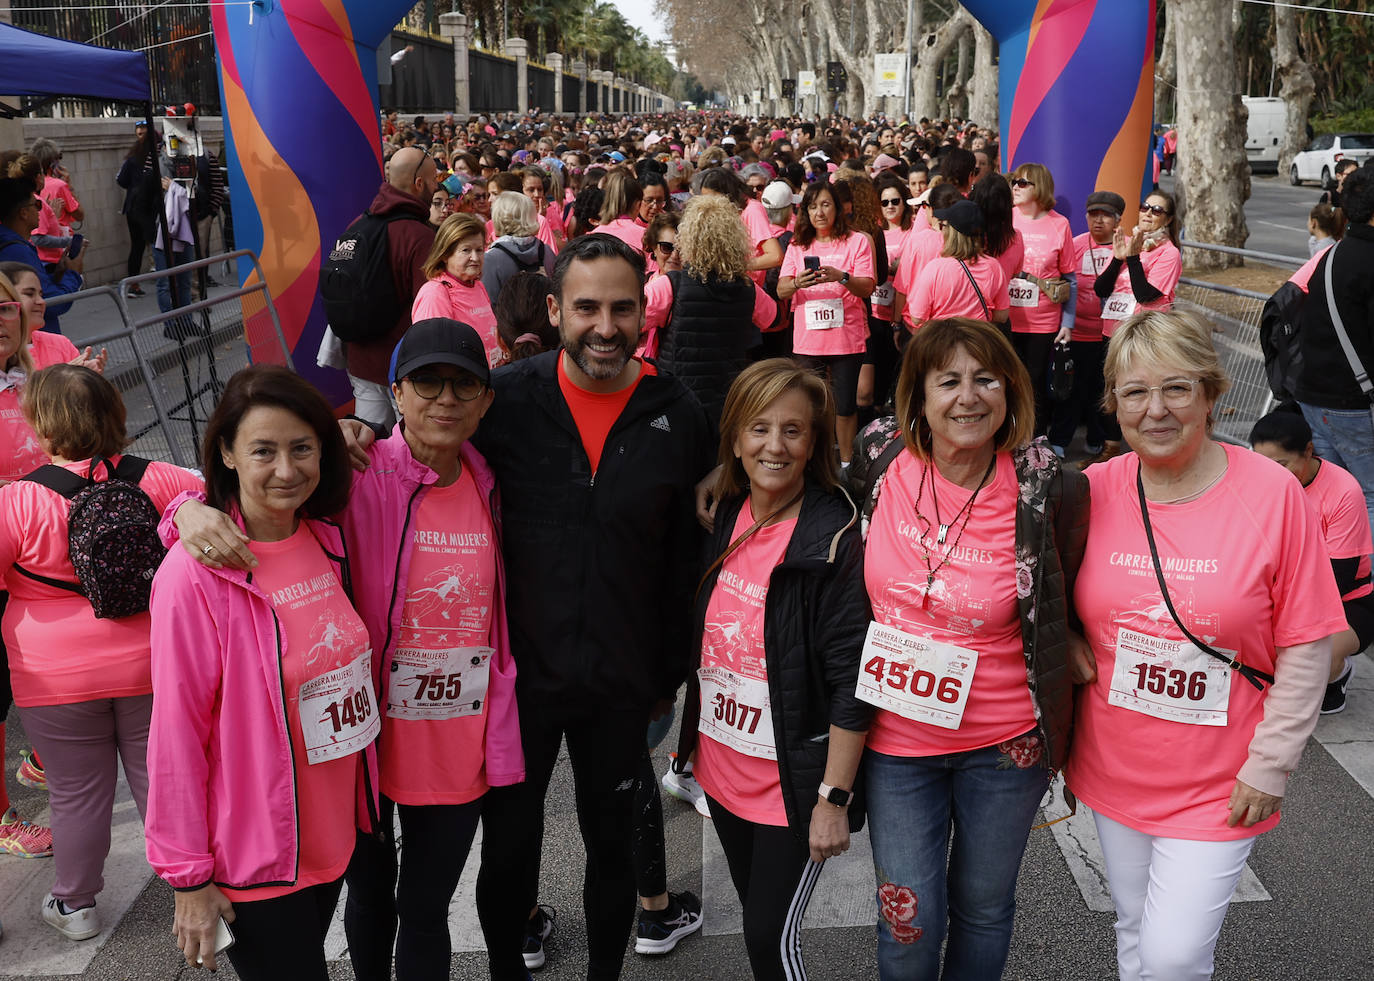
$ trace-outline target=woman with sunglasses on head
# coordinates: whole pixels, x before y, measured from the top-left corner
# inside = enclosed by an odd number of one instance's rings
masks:
[[[1022,266],[1008,283],[1012,343],[1030,373],[1035,393],[1037,435],[1043,435],[1049,426],[1051,403],[1048,389],[1050,361],[1055,347],[1069,345],[1076,308],[1077,279],[1073,276],[1075,251],[1069,221],[1055,210],[1054,183],[1050,170],[1040,163],[1023,163],[1017,167],[1010,182],[1014,206],[1013,223],[1024,244]]]
[[[347,876],[346,931],[354,975],[360,981],[390,981],[394,946],[396,977],[402,981],[436,981],[449,977],[451,952],[446,913],[472,844],[484,799],[490,791],[524,780],[524,770],[505,611],[499,498],[491,470],[469,440],[494,399],[483,341],[470,325],[432,318],[412,325],[396,349],[389,373],[402,424],[369,446],[367,468],[353,472],[350,497],[339,517],[348,543],[355,602],[370,639],[376,702],[382,717],[377,752],[381,836],[359,834]],[[186,501],[173,518],[186,551],[203,564],[252,570],[257,564],[251,545],[223,513]],[[399,811],[402,841],[398,868],[392,815]]]
[[[1256,837],[1277,825],[1284,792],[1316,723],[1331,664],[1332,638],[1347,625],[1316,512],[1291,474],[1257,454],[1212,438],[1216,402],[1229,386],[1212,343],[1212,325],[1191,314],[1144,310],[1123,321],[1109,343],[1105,366],[1106,408],[1114,412],[1134,452],[1086,469],[1092,504],[1087,545],[1073,597],[1096,673],[1076,703],[1076,732],[1065,774],[1067,786],[1093,812],[1116,914],[1117,959],[1120,979],[1210,979],[1215,945],[1229,904]]]

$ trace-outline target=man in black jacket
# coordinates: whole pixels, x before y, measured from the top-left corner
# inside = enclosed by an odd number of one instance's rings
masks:
[[[694,516],[693,487],[713,462],[708,425],[701,407],[680,382],[632,356],[644,321],[644,259],[613,236],[577,238],[558,255],[549,305],[551,322],[559,328],[564,349],[514,363],[493,375],[497,397],[474,441],[496,472],[501,490],[507,601],[526,766],[525,784],[488,791],[483,817],[483,847],[477,899],[494,979],[524,979],[527,964],[521,957],[528,915],[535,906],[547,787],[565,736],[575,781],[577,810],[587,855],[584,888],[590,978],[618,978],[636,903],[631,853],[634,785],[650,715],[666,710],[688,670],[691,605],[700,541]]]
[[[1368,511],[1374,523],[1374,392],[1364,393],[1342,348],[1329,311],[1326,277],[1329,263],[1336,308],[1364,372],[1374,376],[1374,166],[1368,163],[1346,176],[1340,193],[1349,224],[1342,242],[1328,250],[1312,271],[1299,327],[1303,365],[1294,391],[1313,433],[1313,443],[1319,456],[1351,471],[1364,490]]]

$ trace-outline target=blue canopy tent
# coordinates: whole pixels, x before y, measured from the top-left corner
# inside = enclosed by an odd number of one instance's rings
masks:
[[[151,116],[151,88],[146,56],[143,52],[114,50],[60,39],[0,23],[0,93],[16,96],[63,97],[83,97],[143,103]],[[12,116],[18,113],[6,107],[5,115]]]

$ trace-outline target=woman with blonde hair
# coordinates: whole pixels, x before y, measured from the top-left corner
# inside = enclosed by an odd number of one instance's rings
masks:
[[[999,262],[984,251],[984,215],[973,201],[962,199],[933,213],[944,241],[940,255],[924,265],[914,282],[904,313],[908,326],[915,331],[929,320],[951,317],[971,317],[1004,326],[1008,322],[1010,302],[1006,277]]]
[[[483,340],[491,366],[498,364],[502,358],[495,318],[489,294],[482,281],[486,236],[482,219],[472,214],[454,214],[445,219],[436,235],[430,254],[422,268],[428,280],[418,291],[412,306],[411,323],[436,318],[452,319],[472,326]]]
[[[713,423],[718,423],[728,387],[748,360],[748,353],[761,344],[760,328],[773,323],[777,304],[748,275],[750,247],[734,204],[722,197],[698,197],[690,201],[677,230],[677,247],[682,253],[683,269],[653,279],[646,288],[646,330],[656,332],[658,364],[679,377],[696,394]]]
[[[490,299],[498,296],[505,281],[520,271],[541,272],[551,276],[557,253],[537,238],[538,216],[535,202],[526,194],[502,193],[492,203],[492,222],[494,238],[486,253],[481,278]]]
[[[616,169],[608,173],[602,185],[603,199],[598,225],[592,233],[613,235],[643,255],[643,227],[636,219],[639,204],[643,195],[643,189],[632,172]]]

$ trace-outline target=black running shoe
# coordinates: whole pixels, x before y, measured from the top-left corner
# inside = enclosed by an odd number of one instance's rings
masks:
[[[539,904],[534,915],[528,920],[522,953],[526,967],[530,970],[537,970],[545,966],[546,958],[544,944],[553,931],[556,911],[553,907],[545,904]]]
[[[1345,669],[1337,679],[1327,685],[1320,711],[1322,715],[1336,714],[1344,710],[1346,706],[1346,688],[1353,675],[1354,658],[1347,658]]]
[[[659,911],[640,909],[635,947],[636,953],[647,955],[661,955],[671,952],[680,940],[700,929],[702,924],[701,902],[693,893],[685,892],[670,893],[668,907]]]

